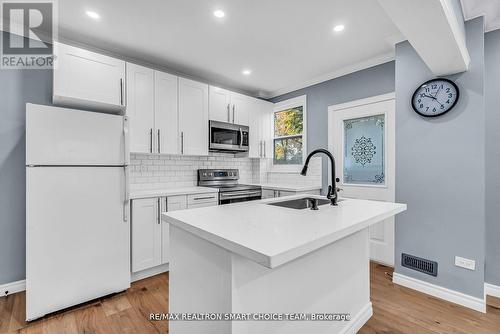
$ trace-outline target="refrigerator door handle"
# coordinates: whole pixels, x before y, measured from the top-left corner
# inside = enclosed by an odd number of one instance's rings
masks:
[[[129,165],[130,163],[130,146],[129,127],[129,120],[127,116],[124,116],[123,120],[123,124],[124,144],[124,165]]]
[[[124,180],[125,184],[124,185],[124,204],[123,221],[128,223],[129,219],[130,192],[129,189],[129,166],[124,166],[124,176],[125,174]]]

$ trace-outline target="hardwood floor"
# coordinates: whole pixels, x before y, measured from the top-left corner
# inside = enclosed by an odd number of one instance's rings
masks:
[[[131,288],[126,292],[92,302],[54,314],[28,324],[24,321],[25,315],[25,293],[19,293],[0,299],[0,334],[9,333],[51,334],[94,333],[118,334],[139,333],[167,333],[168,322],[164,321],[149,321],[150,312],[168,312],[168,274],[163,274],[131,284]],[[461,334],[500,334],[500,308],[488,306],[488,314],[482,314],[394,284],[386,273],[392,274],[392,269],[378,264],[371,264],[371,287],[374,315],[361,330],[360,334],[388,333],[421,334],[451,333]]]

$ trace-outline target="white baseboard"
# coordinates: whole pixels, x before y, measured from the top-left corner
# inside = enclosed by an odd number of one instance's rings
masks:
[[[372,304],[370,301],[361,311],[350,320],[350,326],[341,331],[340,334],[356,334],[364,325],[371,317],[373,314]]]
[[[25,280],[21,280],[19,281],[13,282],[1,285],[0,286],[0,297],[2,297],[19,292],[26,290],[26,282]]]
[[[486,304],[485,299],[482,299],[436,285],[410,277],[394,272],[393,275],[393,283],[404,286],[435,297],[475,310],[479,312],[486,313]]]
[[[140,280],[160,274],[169,271],[169,264],[167,263],[162,265],[151,268],[141,271],[134,273],[132,273],[131,280],[133,282]]]
[[[493,297],[500,298],[500,286],[495,285],[487,283],[486,284],[485,282],[484,287],[485,296],[488,295]]]
[[[133,282],[153,276],[166,272],[170,269],[167,263],[159,266],[142,271],[136,273],[132,273],[131,277],[131,281]],[[16,293],[26,290],[26,280],[22,280],[18,281],[4,284],[0,284],[0,297],[2,297]]]

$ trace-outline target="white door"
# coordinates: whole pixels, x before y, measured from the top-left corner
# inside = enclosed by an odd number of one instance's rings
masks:
[[[155,71],[155,116],[156,138],[156,150],[158,153],[171,154],[180,154],[179,135],[178,110],[178,77],[173,75],[157,71]]]
[[[231,98],[231,117],[232,123],[242,125],[249,126],[249,117],[250,113],[254,112],[258,107],[256,103],[255,99],[241,94],[232,93]]]
[[[209,119],[222,122],[231,122],[230,104],[231,102],[231,92],[227,90],[213,86],[209,86]]]
[[[157,266],[161,264],[162,250],[161,240],[162,236],[161,222],[159,214],[159,198],[147,198],[145,199],[137,199],[132,201],[132,272],[136,272]]]
[[[112,110],[120,110],[125,108],[124,94],[125,84],[125,62],[114,58],[60,43],[56,43],[55,51],[57,55],[54,70],[54,80],[53,85],[54,103],[60,103],[83,107],[101,107]]]
[[[31,320],[52,312],[110,294],[125,290],[130,286],[130,223],[124,220],[125,178],[124,167],[28,167],[26,173],[26,241],[27,319]]]
[[[329,107],[329,147],[336,159],[336,176],[341,179],[339,186],[344,190],[339,194],[344,197],[386,201],[395,201],[395,102],[393,93],[381,96]],[[394,266],[394,217],[370,227],[370,256],[372,260],[388,265]]]
[[[181,153],[187,155],[197,155],[199,156],[208,155],[208,85],[198,82],[183,78],[179,78],[179,127],[181,138]]]
[[[130,151],[140,153],[151,153],[155,151],[154,116],[154,71],[148,68],[130,63],[127,63],[127,112],[130,122]]]
[[[125,125],[123,116],[91,112],[33,104],[26,104],[26,165],[122,165],[126,163],[125,148]]]

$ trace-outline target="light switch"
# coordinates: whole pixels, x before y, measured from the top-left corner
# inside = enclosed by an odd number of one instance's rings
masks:
[[[468,259],[456,256],[455,259],[455,265],[469,270],[475,270],[475,261],[473,260]]]

